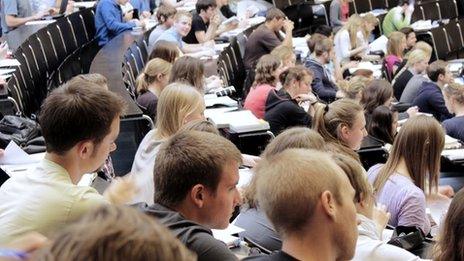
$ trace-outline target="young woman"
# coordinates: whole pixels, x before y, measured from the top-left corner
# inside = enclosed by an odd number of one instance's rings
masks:
[[[245,231],[239,235],[245,237],[257,243],[267,249],[272,251],[281,249],[281,240],[263,211],[259,207],[256,197],[257,183],[258,176],[255,174],[246,188],[243,193],[244,203],[240,214],[235,221],[235,224],[245,229]],[[286,130],[276,137],[266,148],[262,155],[263,158],[269,158],[287,149],[294,148],[302,148],[309,149],[324,150],[324,141],[318,133],[310,129],[302,127],[295,127]]]
[[[387,43],[387,54],[384,61],[386,72],[391,80],[395,76],[398,68],[403,61],[403,55],[406,48],[406,37],[403,33],[395,31],[391,33]]]
[[[361,16],[362,24],[362,31],[361,29],[362,34],[360,36],[358,33],[358,42],[359,46],[368,46],[370,42],[371,42],[375,39],[373,34],[372,33],[376,26],[378,25],[379,21],[373,14],[369,13],[365,14],[362,18]],[[378,55],[373,55],[368,53],[368,48],[367,48],[362,52],[361,52],[359,56],[364,60],[371,61],[377,61],[381,59],[382,58]]]
[[[271,55],[273,55],[277,57],[281,60],[282,64],[282,67],[286,69],[295,66],[296,62],[296,56],[294,52],[293,48],[286,46],[282,45],[277,47],[272,50]]]
[[[177,58],[179,58],[180,54],[179,49],[174,43],[162,40],[158,41],[157,41],[153,49],[150,54],[149,59],[150,60],[154,59],[155,58],[160,58],[170,63],[174,63]]]
[[[362,57],[363,52],[367,50],[368,46],[367,44],[361,45],[358,40],[360,38],[364,38],[363,34],[360,28],[362,28],[363,24],[363,20],[357,15],[352,15],[347,22],[336,34],[334,40],[336,59],[337,62],[344,64],[348,62],[352,59],[356,57]]]
[[[191,85],[192,86],[202,93],[206,92],[205,91],[204,65],[201,60],[188,56],[183,56],[176,60],[173,65],[169,79],[169,83],[180,82]]]
[[[339,83],[339,85],[340,89],[344,92],[344,97],[349,98],[355,100],[359,102],[361,99],[362,95],[362,91],[369,85],[372,80],[373,77],[355,76],[351,78],[350,77],[349,81],[343,81]]]
[[[379,80],[374,80],[362,91],[361,96],[360,104],[364,107],[367,120],[368,122],[370,117],[375,108],[382,105],[390,106],[393,99],[393,90],[390,83],[383,79]]]
[[[381,105],[383,106],[379,106],[372,112],[370,121],[367,126],[367,130],[369,135],[368,137],[376,140],[384,144],[387,143],[392,145],[397,132],[398,122],[398,111],[391,109],[387,106]]]
[[[153,172],[156,156],[159,150],[159,146],[165,140],[175,133],[185,124],[193,120],[200,119],[204,119],[204,114],[205,107],[203,95],[194,88],[185,84],[175,83],[167,86],[163,91],[159,97],[157,108],[157,119],[155,129],[148,132],[140,144],[136,153],[132,167],[131,174],[135,180],[139,191],[133,201],[133,203],[141,202],[145,202],[149,204],[153,204],[154,193]]]
[[[244,104],[244,108],[251,111],[257,118],[261,119],[264,117],[266,101],[268,96],[271,91],[275,89],[282,68],[282,64],[279,58],[269,54],[270,55],[265,55],[260,58],[256,67],[256,71],[255,78],[253,85],[250,90],[245,100]]]
[[[444,132],[440,124],[434,118],[426,116],[417,116],[408,120],[403,126],[396,137],[391,150],[389,158],[385,164],[379,164],[370,168],[368,172],[368,178],[374,189],[378,203],[386,205],[387,211],[391,213],[389,224],[393,226],[414,226],[419,228],[426,236],[430,231],[430,222],[426,214],[425,193],[431,194],[436,193],[438,186],[438,182],[440,167],[440,159],[444,144]]]
[[[159,96],[164,88],[168,83],[168,80],[172,65],[168,62],[160,58],[156,58],[149,61],[146,65],[142,73],[138,76],[136,81],[137,89],[136,89],[138,97],[137,98],[137,102],[143,109],[146,114],[156,121],[156,110]]]
[[[323,137],[326,142],[326,146],[328,150],[337,153],[345,154],[359,161],[359,157],[355,150],[358,150],[361,146],[362,140],[368,134],[365,127],[366,123],[363,108],[356,101],[349,99],[340,99],[328,105],[317,108],[313,121],[313,129],[317,131]]]
[[[393,87],[394,91],[394,95],[397,100],[400,100],[404,90],[408,83],[414,75],[420,75],[424,73],[427,68],[430,57],[423,50],[417,49],[410,52],[406,65],[401,69],[397,73],[392,82]]]
[[[442,124],[444,127],[448,135],[459,140],[464,141],[464,85],[453,83],[445,86],[443,90],[446,107],[448,108],[449,112],[455,115],[453,118],[445,120]]]
[[[270,91],[266,101],[264,118],[270,125],[270,131],[277,135],[287,128],[297,126],[310,126],[312,117],[314,115],[313,104],[315,105],[318,100],[311,92],[311,83],[313,79],[313,72],[302,66],[296,66],[286,70],[280,74],[280,78],[283,88],[278,91]],[[307,111],[298,105],[301,102],[310,102],[310,104]]]

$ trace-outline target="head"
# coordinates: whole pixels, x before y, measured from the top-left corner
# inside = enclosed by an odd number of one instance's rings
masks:
[[[280,81],[284,89],[293,97],[302,94],[307,94],[311,92],[311,85],[314,75],[312,71],[301,65],[293,67],[288,69],[281,73],[280,77]]]
[[[154,201],[162,205],[181,212],[186,218],[210,228],[219,229],[226,229],[235,207],[240,201],[240,196],[236,187],[239,178],[238,169],[241,163],[241,153],[230,141],[218,135],[212,133],[195,131],[183,131],[174,135],[162,145],[155,161],[154,174],[155,194]]]
[[[400,29],[400,33],[401,31],[406,37],[406,49],[410,50],[411,49],[414,47],[417,41],[416,35],[414,31],[411,27],[404,27]]]
[[[403,12],[408,8],[409,4],[409,0],[398,0],[398,6],[400,6],[403,10]]]
[[[375,108],[371,115],[371,118],[368,125],[367,129],[369,134],[374,137],[379,139],[386,143],[393,144],[394,138],[397,132],[398,122],[398,111],[395,110],[383,105]]]
[[[379,20],[371,13],[368,13],[362,17],[361,18],[361,19],[363,23],[363,33],[366,38],[369,37],[369,36],[375,28],[379,24]]]
[[[464,107],[464,85],[463,85],[456,83],[453,83],[446,85],[443,90],[445,102],[446,106],[451,113],[455,113],[457,112],[457,108],[461,108]]]
[[[322,34],[317,33],[313,33],[307,41],[307,45],[309,49],[309,53],[313,53],[316,45],[317,44],[324,39],[331,39],[326,36]]]
[[[423,41],[419,41],[414,45],[413,50],[419,49],[425,52],[427,56],[431,57],[433,50],[431,46],[427,43]]]
[[[279,9],[275,7],[273,7],[267,10],[265,21],[266,25],[269,26],[272,30],[277,31],[281,30],[284,24],[285,18],[286,20],[286,15]]]
[[[405,162],[408,172],[416,186],[425,191],[433,192],[437,188],[440,168],[440,158],[444,145],[444,140],[445,136],[444,131],[439,122],[432,117],[424,116],[417,116],[409,119],[402,127],[395,138],[390,154],[386,163],[380,171],[373,185],[376,192],[380,192],[388,178],[395,170],[401,161]]]
[[[194,87],[203,94],[204,90],[204,84],[205,86],[204,77],[204,65],[201,60],[190,56],[183,56],[176,60],[173,65],[169,79],[169,83],[178,82],[182,82],[190,85]]]
[[[363,24],[364,22],[359,15],[355,14],[353,14],[349,18],[344,26],[344,27],[348,32],[350,39],[351,50],[352,49],[354,49],[358,47],[357,39],[357,35],[360,30],[360,28],[363,28]]]
[[[323,242],[333,247],[329,250],[334,254],[336,260],[348,260],[353,257],[357,238],[357,226],[356,209],[354,204],[355,192],[351,186],[348,179],[341,169],[337,166],[327,153],[304,149],[288,149],[268,159],[261,160],[256,170],[259,177],[257,181],[257,196],[260,206],[264,211],[276,230],[281,236],[284,243],[291,240],[318,240],[327,239],[328,242]],[[317,230],[324,229],[326,236],[318,238]]]
[[[159,40],[161,41],[157,41],[151,53],[150,52],[149,60],[151,60],[155,58],[160,58],[172,64],[179,56],[179,49],[175,43],[166,41],[164,40]]]
[[[434,247],[434,260],[440,261],[453,260],[462,260],[464,257],[464,242],[462,239],[464,236],[464,225],[462,219],[463,214],[464,216],[464,190],[461,189],[454,197],[448,209],[441,232],[438,238],[438,243]]]
[[[50,95],[46,98],[41,107],[39,121],[46,146],[47,153],[54,154],[62,157],[66,157],[79,164],[81,174],[93,172],[101,166],[109,155],[110,152],[116,149],[115,141],[119,133],[119,118],[123,113],[125,108],[125,104],[121,97],[93,83],[83,80],[74,80],[52,91]]]
[[[334,56],[333,43],[330,39],[326,38],[328,39],[323,39],[315,44],[314,51],[315,56],[319,59],[318,60],[325,64],[329,63],[333,58]]]
[[[187,36],[191,29],[192,17],[191,13],[184,11],[179,11],[175,14],[174,19],[174,23],[173,25],[176,29],[179,34],[183,37]]]
[[[374,80],[362,91],[360,103],[364,108],[367,114],[372,114],[373,110],[379,106],[384,105],[390,107],[393,98],[393,89],[390,83],[383,79],[378,80]]]
[[[128,0],[116,0],[118,4],[123,6],[125,5],[130,1]]]
[[[278,57],[281,61],[283,68],[287,68],[295,66],[296,62],[296,56],[293,50],[294,49],[287,46],[282,45],[277,47],[272,50],[271,55]]]
[[[371,78],[362,76],[355,76],[351,78],[350,77],[349,81],[343,81],[339,86],[342,90],[344,93],[346,98],[349,98],[355,100],[359,102],[360,101],[362,96],[362,92],[366,87],[372,81]]]
[[[140,94],[148,91],[149,87],[156,85],[161,92],[168,83],[169,76],[171,69],[172,65],[168,62],[160,58],[154,58],[147,63],[144,68],[143,72],[141,72],[137,78],[136,83],[137,89],[137,93]]]
[[[197,13],[201,16],[207,19],[208,22],[217,12],[217,7],[216,0],[198,0],[195,6],[196,10]]]
[[[171,232],[156,220],[132,208],[123,206],[111,205],[109,204],[90,211],[83,216],[77,221],[67,226],[56,234],[53,239],[51,244],[40,250],[38,260],[48,261],[63,260],[87,260],[91,261],[102,260],[129,260],[140,261],[148,259],[155,260],[196,260],[195,255],[188,250],[178,239],[173,236]]]
[[[185,124],[191,121],[200,119],[203,120],[205,107],[203,95],[194,88],[190,86],[179,83],[174,83],[167,86],[163,91],[159,97],[157,108],[156,126],[157,132],[156,134],[158,138],[164,139],[169,137],[175,133]]]
[[[303,127],[293,127],[286,130],[281,133],[268,144],[261,157],[264,158],[270,158],[288,149],[295,148],[308,149],[312,149],[321,151],[325,150],[324,141],[322,137],[316,131]],[[255,173],[247,187],[245,189],[243,194],[244,202],[251,208],[256,208],[258,204],[256,196],[257,184],[258,173]]]
[[[405,50],[407,46],[406,41],[406,37],[403,33],[396,31],[391,33],[387,43],[387,54],[390,55],[394,55],[398,57],[403,57],[404,50]]]
[[[173,7],[169,5],[161,5],[157,10],[156,15],[157,21],[161,24],[165,25],[168,29],[169,28],[174,24],[174,17],[177,12],[177,10]]]
[[[334,36],[332,28],[330,26],[323,24],[324,25],[319,25],[316,29],[314,33],[314,34],[318,34],[323,35],[332,40]]]
[[[411,51],[408,57],[407,65],[408,67],[413,69],[417,74],[421,74],[427,69],[430,58],[425,52],[419,49],[418,49]]]
[[[367,134],[365,127],[366,124],[363,109],[356,101],[344,98],[336,101],[324,107],[317,108],[313,121],[313,129],[317,131],[323,137],[326,142],[334,144],[343,152],[357,159],[357,154],[353,151],[359,149],[363,139]]]
[[[262,84],[268,84],[274,86],[276,85],[278,79],[281,72],[282,63],[278,57],[268,54],[270,55],[265,55],[260,58],[258,62],[256,67],[255,74],[254,86]]]
[[[202,131],[211,133],[215,134],[220,135],[220,133],[215,124],[210,121],[206,120],[194,120],[187,123],[182,127],[180,131],[191,131],[189,130],[196,131]]]
[[[92,73],[88,74],[80,74],[72,78],[71,79],[69,82],[78,81],[78,82],[83,81],[85,81],[93,83],[97,85],[106,90],[108,90],[108,82],[106,77],[98,73]]]
[[[429,78],[432,82],[436,82],[440,87],[442,87],[446,84],[450,84],[454,82],[453,76],[448,67],[448,63],[442,60],[436,60],[429,65],[427,69],[427,74]]]

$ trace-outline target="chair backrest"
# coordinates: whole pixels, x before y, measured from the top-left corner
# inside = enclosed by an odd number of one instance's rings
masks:
[[[357,14],[368,12],[372,10],[370,0],[354,0],[354,5],[356,13],[359,13]]]
[[[46,27],[41,29],[36,33],[39,42],[44,52],[45,58],[47,62],[48,72],[52,71],[58,68],[60,61],[58,58],[57,54],[53,46],[53,43],[49,34],[48,35],[48,30]]]
[[[459,51],[463,49],[464,43],[459,26],[456,22],[457,21],[450,21],[449,23],[444,26],[444,28],[448,37],[449,44],[450,48],[450,52],[455,53],[456,55],[460,52]]]
[[[67,55],[69,55],[78,49],[79,45],[78,45],[76,37],[73,32],[72,26],[70,22],[67,17],[63,17],[65,18],[57,19],[56,24],[61,34],[62,40],[64,44],[66,49]]]
[[[47,33],[49,36],[51,40],[52,46],[55,51],[57,57],[60,62],[61,63],[66,57],[68,53],[67,52],[65,45],[64,39],[62,33],[60,29],[56,23],[53,23],[48,26],[47,25],[48,30]]]
[[[137,69],[139,73],[143,70],[145,63],[144,59],[143,61],[142,53],[136,42],[135,42],[130,45],[129,49],[135,60],[137,64]]]
[[[441,16],[442,19],[453,19],[458,18],[458,10],[456,0],[448,0],[446,1],[442,1],[438,2]]]
[[[40,73],[43,76],[41,77],[46,76],[48,77],[48,62],[41,44],[35,33],[28,38],[28,40],[34,56],[35,61],[39,69]]]
[[[425,20],[429,20],[436,21],[441,20],[440,9],[438,3],[434,2],[428,2],[421,4],[420,8],[422,9],[422,12]]]
[[[425,20],[424,15],[422,10],[423,9],[417,6],[416,7],[413,12],[411,16],[411,22],[414,22],[420,20],[424,20],[424,18]]]
[[[94,39],[96,35],[96,31],[94,17],[94,13],[93,9],[89,8],[80,11],[80,15],[85,25],[85,31],[87,35],[87,39]]]
[[[93,40],[88,38],[87,33],[86,35],[85,25],[80,13],[76,12],[77,13],[73,13],[67,17],[68,23],[69,23],[72,30],[73,37],[78,47],[81,47],[88,43],[88,42]]]
[[[386,1],[387,3],[388,10],[389,9],[396,7],[398,4],[398,0],[388,0]]]
[[[384,0],[370,0],[372,10],[377,9],[385,9],[389,8],[386,6],[388,5],[386,1]]]
[[[15,99],[17,102],[20,112],[24,112],[23,97],[20,87],[17,80],[17,74],[13,73],[12,77],[8,80],[7,85],[9,92],[13,99]]]
[[[449,47],[448,37],[444,28],[442,27],[436,27],[438,28],[434,28],[429,32],[428,33],[432,39],[434,51],[437,58],[438,59],[446,60],[448,55],[450,51],[450,45]]]
[[[289,0],[272,0],[274,6],[282,10],[284,8],[291,5],[291,1]]]

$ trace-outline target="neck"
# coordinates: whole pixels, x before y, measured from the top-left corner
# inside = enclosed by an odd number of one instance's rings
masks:
[[[161,91],[161,87],[158,82],[153,82],[152,84],[148,86],[148,90],[153,93],[158,97],[160,96]]]
[[[396,172],[402,175],[411,179],[412,179],[409,172],[405,161],[404,158],[401,158],[399,163],[395,169]]]
[[[282,249],[284,252],[299,260],[311,261],[322,260],[328,260],[335,261],[336,259],[335,249],[329,239],[329,234],[324,226],[315,226],[318,227],[310,230],[312,231],[302,232],[301,235],[305,234],[306,236],[302,238],[298,235],[291,235],[283,240]],[[314,235],[318,235],[317,242],[314,238]]]
[[[445,83],[440,80],[439,79],[436,83],[439,87],[441,89],[444,87]]]
[[[208,228],[211,228],[206,224],[204,223],[198,210],[198,208],[193,205],[188,203],[185,200],[178,205],[172,208],[175,211],[180,213],[183,217],[191,221],[193,221]]]
[[[292,99],[296,99],[294,98],[298,95],[297,91],[296,91],[292,88],[288,88],[290,89],[285,89],[286,92],[290,95]]]
[[[77,184],[85,173],[81,170],[80,165],[76,160],[72,159],[69,151],[64,155],[60,155],[53,153],[46,153],[44,158],[59,165],[65,169],[67,171],[70,178],[73,184]]]
[[[456,117],[463,116],[464,116],[464,105],[455,105],[454,112]]]

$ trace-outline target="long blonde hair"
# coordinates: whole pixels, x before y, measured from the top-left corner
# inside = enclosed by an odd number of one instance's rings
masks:
[[[156,129],[156,137],[161,139],[169,137],[178,131],[182,126],[187,116],[199,110],[204,104],[203,95],[195,88],[185,84],[179,83],[174,83],[167,86],[160,95],[157,106]]]
[[[363,21],[359,15],[355,14],[353,14],[348,20],[346,24],[345,24],[343,28],[347,30],[348,34],[349,34],[350,40],[351,49],[353,49],[357,48],[357,35],[359,30],[362,26]]]
[[[172,66],[170,63],[160,58],[154,58],[147,63],[144,68],[143,72],[140,73],[136,80],[137,91],[138,95],[147,91],[148,91],[148,86],[157,80],[158,75],[164,75],[169,76]]]
[[[375,192],[379,193],[388,179],[395,171],[402,159],[405,161],[408,172],[417,187],[425,191],[427,182],[429,193],[433,189],[437,188],[440,168],[440,161],[441,153],[444,147],[445,133],[439,122],[432,117],[424,116],[416,116],[408,120],[401,129],[395,139],[389,156],[387,161],[380,171],[373,184]]]
[[[394,55],[398,57],[403,57],[403,51],[405,50],[400,50],[400,46],[402,41],[406,41],[406,35],[400,32],[396,31],[391,33],[387,43],[387,54],[390,55]]]

